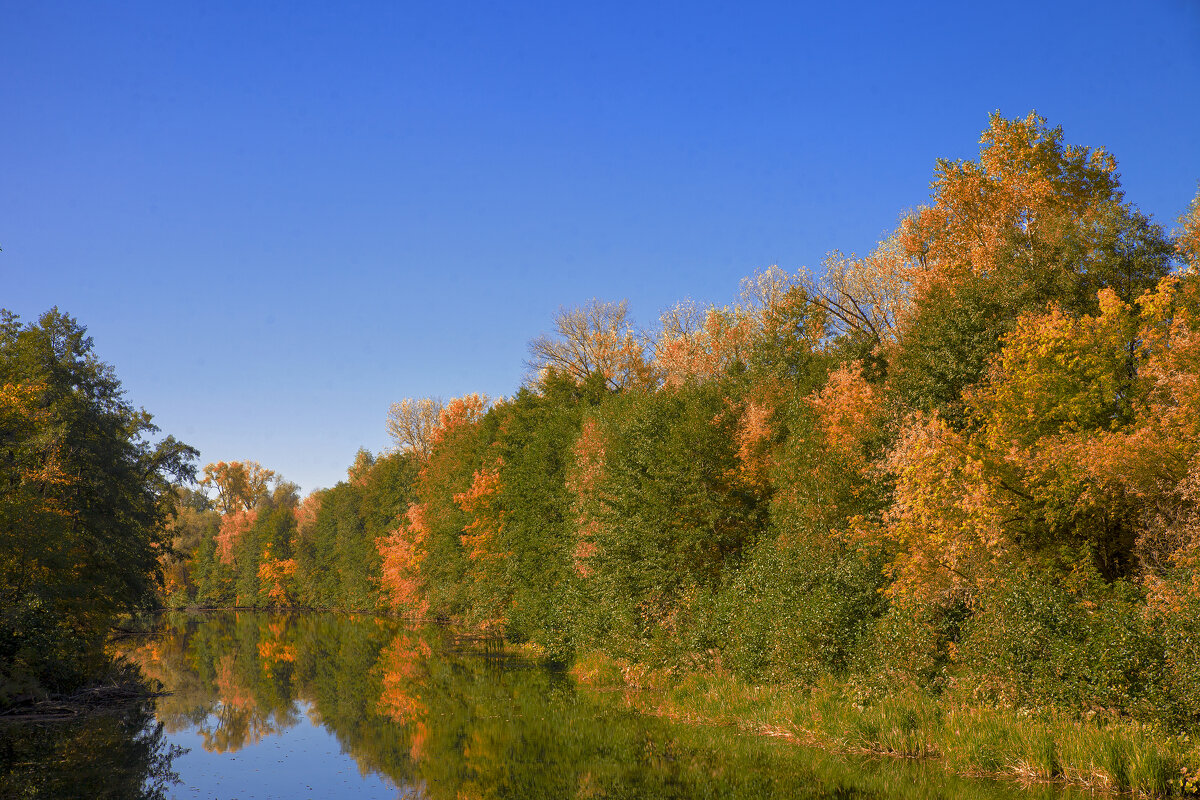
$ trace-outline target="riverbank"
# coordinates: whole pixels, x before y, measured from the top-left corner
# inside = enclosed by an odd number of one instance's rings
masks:
[[[11,698],[0,709],[0,724],[31,722],[56,722],[77,719],[91,714],[121,711],[130,705],[163,696],[167,693],[155,682],[147,680],[135,666],[127,663],[117,663],[105,678],[67,693],[50,693],[44,692]]]
[[[752,686],[722,672],[695,673],[679,677],[621,661],[597,652],[581,656],[571,671],[581,684],[598,689],[624,689],[627,702],[639,711],[682,722],[732,726],[739,730],[788,740],[833,752],[928,760],[957,775],[1006,779],[1024,784],[1061,783],[1097,791],[1124,792],[1150,796],[1192,796],[1200,794],[1200,749],[1189,735],[1172,733],[1122,718],[1081,717],[1052,709],[1035,712],[1021,709],[972,707],[915,691],[886,693],[847,681],[823,680],[815,686]]]

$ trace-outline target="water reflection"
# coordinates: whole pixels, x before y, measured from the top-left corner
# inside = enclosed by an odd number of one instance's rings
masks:
[[[271,736],[288,749],[320,747],[319,740],[282,731],[326,731],[353,760],[362,776],[385,779],[386,794],[430,798],[691,798],[998,798],[1067,796],[1048,786],[1025,791],[998,783],[949,779],[934,768],[883,761],[846,760],[759,737],[741,736],[730,730],[670,724],[633,713],[615,694],[578,690],[564,674],[495,656],[437,629],[414,630],[390,620],[327,614],[288,616],[242,613],[194,617],[178,615],[165,618],[160,636],[133,653],[147,673],[175,692],[159,701],[158,714],[166,730],[180,737],[197,737],[203,751],[226,761],[216,770],[231,780],[232,758],[238,753],[242,770],[266,773],[285,761],[262,749]],[[204,797],[205,786],[180,766],[185,782]],[[345,796],[360,796],[364,787],[344,777]],[[315,763],[316,757],[300,753],[300,763]]]
[[[0,723],[0,798],[98,798],[102,800],[164,800],[171,786],[178,781],[171,763],[181,752],[166,741],[163,725],[154,719],[152,700],[145,700],[103,713],[95,713],[70,722]]]

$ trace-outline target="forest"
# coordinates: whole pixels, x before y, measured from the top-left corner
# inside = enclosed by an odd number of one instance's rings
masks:
[[[936,162],[929,196],[868,254],[832,252],[818,270],[790,273],[773,266],[742,280],[739,300],[725,307],[682,302],[647,331],[635,326],[624,303],[596,301],[558,313],[551,332],[530,342],[529,380],[512,397],[415,398],[395,403],[385,423],[395,446],[380,454],[360,451],[339,485],[300,497],[296,486],[252,460],[210,463],[196,485],[164,489],[159,506],[89,483],[57,483],[58,445],[30,449],[32,462],[0,462],[0,477],[11,485],[52,487],[41,500],[31,490],[4,495],[4,535],[57,548],[75,540],[21,531],[71,530],[85,515],[106,513],[150,527],[170,501],[159,550],[88,551],[113,608],[145,594],[140,583],[160,570],[165,606],[380,611],[495,633],[530,654],[562,666],[598,658],[667,675],[722,674],[748,685],[810,687],[834,681],[874,692],[917,692],[948,705],[1059,710],[1189,732],[1200,719],[1200,195],[1169,230],[1126,200],[1112,154],[1065,142],[1063,131],[1036,115],[1011,120],[996,114],[983,132],[977,160]],[[71,586],[52,577],[65,550],[30,555],[46,578],[33,576],[6,543],[0,554],[20,619],[4,631],[46,629],[28,586],[43,579],[58,605],[71,607]],[[0,405],[5,434],[37,423],[57,385],[32,372],[6,367]],[[150,423],[118,402],[101,398],[105,422],[136,431]],[[166,456],[142,447],[122,456],[131,469],[160,473]],[[78,514],[49,496],[78,498]],[[130,506],[102,509],[87,497]]]
[[[591,651],[673,672],[719,669],[751,682],[811,684],[824,676],[848,676],[992,703],[1075,708],[1189,727],[1200,720],[1200,209],[1196,201],[1169,231],[1126,201],[1112,154],[1066,143],[1062,130],[1033,114],[1023,119],[990,118],[976,160],[936,162],[929,202],[904,215],[892,233],[867,255],[831,253],[816,273],[764,269],[743,281],[738,303],[720,307],[681,302],[649,334],[635,327],[624,303],[595,302],[559,312],[552,332],[531,341],[529,382],[510,398],[407,399],[394,405],[386,422],[395,447],[377,455],[360,450],[343,483],[300,499],[294,486],[252,461],[211,464],[172,520],[173,554],[163,561],[168,605],[381,610],[492,631],[546,659],[568,665]]]

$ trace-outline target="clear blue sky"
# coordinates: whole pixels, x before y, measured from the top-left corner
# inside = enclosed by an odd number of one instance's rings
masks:
[[[901,211],[927,200],[935,157],[974,157],[989,111],[1016,117],[1036,108],[1073,143],[1105,146],[1118,157],[1129,200],[1171,226],[1200,181],[1200,2],[1189,0],[973,3],[335,3],[269,2],[23,3],[1,0],[0,16],[0,303],[30,320],[55,304],[88,325],[100,356],[114,365],[132,400],[210,460],[256,459],[309,489],[339,481],[358,446],[387,447],[384,420],[389,404],[407,396],[513,393],[521,383],[528,340],[547,329],[559,306],[626,297],[643,325],[681,298],[727,303],[742,277],[763,266],[816,267],[827,250],[865,251],[894,225]]]

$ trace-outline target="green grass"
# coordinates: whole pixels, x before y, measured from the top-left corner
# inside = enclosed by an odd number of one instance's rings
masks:
[[[1060,709],[1035,710],[971,706],[915,690],[882,691],[828,678],[811,687],[749,685],[725,673],[694,673],[679,678],[591,653],[581,657],[573,672],[582,683],[601,688],[627,688],[630,702],[642,711],[682,721],[729,725],[743,730],[782,737],[835,752],[874,754],[932,761],[957,774],[1008,778],[1026,784],[1056,782],[1097,790],[1157,796],[1200,795],[1200,750],[1190,737],[1124,719],[1079,716]]]

